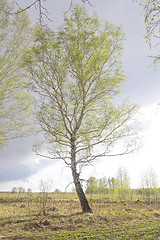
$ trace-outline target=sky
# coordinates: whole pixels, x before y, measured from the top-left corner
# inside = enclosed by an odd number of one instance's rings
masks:
[[[88,179],[91,175],[97,178],[106,177],[116,177],[119,167],[125,168],[130,176],[131,187],[135,188],[140,186],[142,174],[150,169],[154,170],[158,178],[160,186],[160,176],[158,175],[160,171],[160,153],[159,146],[160,126],[159,122],[160,116],[160,108],[158,104],[160,103],[160,70],[154,71],[151,66],[152,60],[148,56],[155,54],[149,48],[145,41],[145,29],[144,18],[138,5],[130,0],[91,0],[92,6],[88,6],[90,12],[96,11],[101,19],[106,20],[116,25],[122,24],[127,40],[124,45],[124,51],[123,62],[124,70],[127,76],[127,80],[123,86],[122,91],[122,97],[131,99],[130,101],[141,104],[142,131],[141,133],[143,137],[142,146],[140,149],[131,155],[108,158],[95,162],[94,166],[87,167],[83,173],[83,178]],[[37,137],[29,137],[11,141],[7,147],[0,154],[0,191],[11,191],[12,188],[21,186],[26,189],[30,188],[34,191],[39,191],[40,180],[52,182],[51,191],[58,189],[64,191],[67,185],[72,182],[71,171],[65,166],[63,162],[59,161],[45,159],[36,155],[32,150],[32,145],[38,140]],[[63,22],[63,13],[69,11],[70,0],[60,0],[58,1],[48,0],[45,2],[48,12],[48,16],[54,22],[47,22],[55,32]],[[35,8],[28,10],[33,23],[38,18],[36,9]],[[31,0],[22,1],[18,0],[19,5],[23,7],[27,5]],[[81,2],[79,0],[73,2]]]

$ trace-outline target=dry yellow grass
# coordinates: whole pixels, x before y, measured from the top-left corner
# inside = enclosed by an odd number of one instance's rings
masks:
[[[138,201],[116,202],[108,202],[103,199],[90,201],[93,210],[93,214],[82,214],[79,202],[75,199],[57,199],[55,195],[51,195],[48,200],[46,208],[46,215],[43,215],[42,207],[42,203],[38,198],[38,196],[33,195],[32,197],[22,196],[17,201],[17,197],[10,194],[5,197],[1,195],[0,206],[0,239],[16,239],[67,239],[143,239],[159,239],[160,235],[160,202],[149,203]]]

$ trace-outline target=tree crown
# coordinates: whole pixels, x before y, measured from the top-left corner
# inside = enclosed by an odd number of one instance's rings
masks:
[[[84,9],[76,4],[69,15],[64,17],[64,24],[56,34],[47,27],[42,29],[38,24],[34,30],[34,43],[31,49],[27,50],[25,57],[25,63],[32,79],[32,89],[38,96],[36,102],[37,116],[37,120],[44,132],[47,140],[50,145],[50,153],[63,159],[70,159],[71,150],[74,146],[77,160],[76,164],[84,165],[90,163],[97,157],[108,155],[112,147],[116,142],[134,134],[135,127],[130,120],[137,110],[137,105],[125,102],[119,105],[114,101],[114,97],[120,93],[120,87],[126,78],[122,70],[121,57],[123,48],[124,34],[119,26],[115,27],[111,24],[100,21],[96,14],[90,16]],[[102,153],[95,153],[95,147],[97,144],[101,145]],[[127,145],[126,150],[122,151],[128,153],[132,140]],[[67,165],[71,160],[66,160]]]

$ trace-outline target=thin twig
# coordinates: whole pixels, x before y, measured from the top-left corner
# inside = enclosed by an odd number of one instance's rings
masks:
[[[18,4],[16,1],[16,5],[22,10],[20,10],[13,14],[18,14],[23,12],[29,9],[33,6],[39,1],[41,0],[37,0],[35,1],[31,4],[27,6],[27,7],[22,9]]]

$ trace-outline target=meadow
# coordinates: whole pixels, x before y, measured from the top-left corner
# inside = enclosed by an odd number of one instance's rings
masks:
[[[39,239],[62,239],[66,240],[69,239],[114,239],[138,239],[142,240],[153,239],[153,240],[160,239],[160,199],[152,199],[149,201],[145,199],[137,197],[123,201],[116,199],[110,198],[104,194],[88,194],[87,197],[94,213],[82,213],[79,202],[75,193],[49,193],[46,198],[38,193],[23,193],[19,194],[15,193],[0,193],[0,240],[4,239],[9,240],[15,240],[22,239],[26,240]]]

